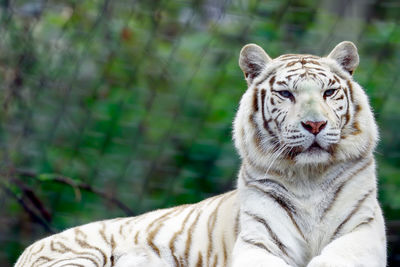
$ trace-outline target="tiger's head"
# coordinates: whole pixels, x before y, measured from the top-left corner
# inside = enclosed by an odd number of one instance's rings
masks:
[[[369,105],[368,99],[362,88],[354,81],[352,75],[359,62],[359,57],[355,45],[350,42],[342,42],[335,47],[327,57],[299,54],[286,54],[273,59],[260,47],[254,44],[249,44],[243,47],[240,53],[239,64],[244,73],[248,88],[241,101],[239,109],[234,122],[234,134],[235,144],[242,158],[253,164],[269,168],[273,164],[278,167],[280,162],[292,165],[319,165],[355,159],[373,151],[378,137],[376,124]]]

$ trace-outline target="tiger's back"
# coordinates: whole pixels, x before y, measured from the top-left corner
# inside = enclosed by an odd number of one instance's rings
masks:
[[[195,204],[154,211],[139,216],[128,218],[121,218],[91,223],[70,229],[55,235],[40,240],[28,247],[20,257],[15,266],[35,267],[40,266],[53,267],[68,266],[120,266],[131,267],[150,266],[230,266],[231,254],[238,230],[238,212],[236,200],[236,190],[228,193],[211,198]]]

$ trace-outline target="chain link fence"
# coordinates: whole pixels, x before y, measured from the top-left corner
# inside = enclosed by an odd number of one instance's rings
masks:
[[[121,0],[59,1],[0,0],[0,95],[1,99],[0,150],[1,181],[0,188],[0,264],[10,267],[24,247],[41,237],[72,226],[106,218],[135,215],[153,209],[194,202],[233,188],[240,161],[231,142],[232,121],[240,98],[246,87],[241,71],[237,65],[238,53],[244,44],[251,42],[261,45],[273,57],[286,53],[305,53],[325,55],[341,40],[350,40],[358,45],[361,63],[354,76],[369,94],[381,131],[381,142],[376,154],[379,165],[380,198],[388,223],[390,266],[400,266],[400,192],[400,90],[397,85],[400,65],[400,30],[398,26],[400,2],[384,0],[340,0],[336,1],[292,0],[174,0],[125,1]]]

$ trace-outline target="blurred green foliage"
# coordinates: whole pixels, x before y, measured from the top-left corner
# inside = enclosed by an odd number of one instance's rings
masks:
[[[1,101],[0,148],[1,180],[0,187],[0,264],[11,265],[23,248],[38,238],[55,231],[95,220],[141,213],[148,210],[197,201],[233,188],[240,162],[231,140],[231,124],[240,98],[246,86],[237,64],[239,49],[248,42],[258,43],[273,57],[286,53],[327,54],[340,40],[351,40],[357,44],[362,62],[354,77],[368,92],[381,130],[381,142],[376,154],[379,165],[380,200],[387,220],[400,220],[400,200],[400,90],[397,86],[400,66],[400,31],[398,24],[400,4],[395,1],[315,1],[311,0],[279,1],[238,0],[148,1],[97,0],[83,1],[17,1],[1,0],[0,5],[0,91]]]

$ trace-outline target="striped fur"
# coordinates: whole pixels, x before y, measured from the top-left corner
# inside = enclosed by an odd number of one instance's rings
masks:
[[[205,200],[200,203],[151,212],[137,217],[96,222],[74,228],[38,241],[26,249],[14,266],[115,266],[119,267],[162,266],[231,266],[326,267],[361,266],[382,267],[386,265],[386,242],[383,218],[377,199],[375,168],[373,153],[378,137],[377,128],[365,93],[353,79],[352,74],[358,64],[358,55],[355,46],[349,42],[342,42],[326,57],[291,54],[272,59],[257,45],[247,45],[242,49],[239,62],[249,87],[242,98],[234,123],[234,141],[243,162],[239,172],[237,190]]]

